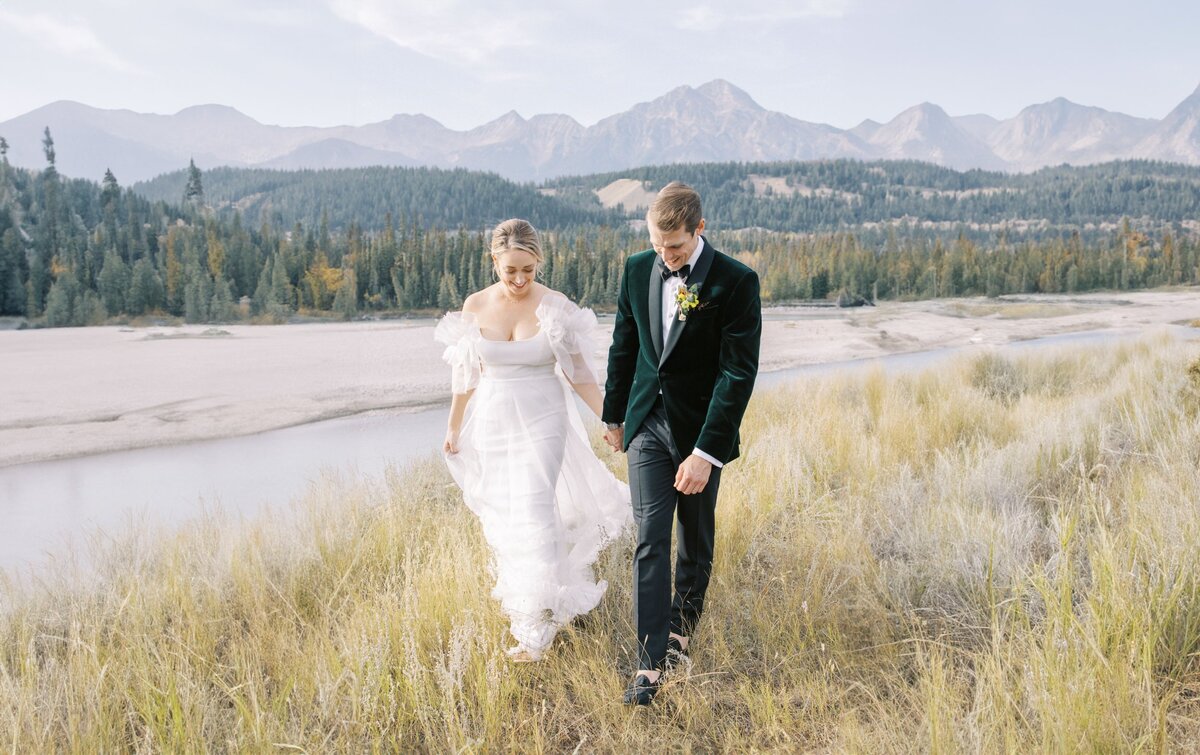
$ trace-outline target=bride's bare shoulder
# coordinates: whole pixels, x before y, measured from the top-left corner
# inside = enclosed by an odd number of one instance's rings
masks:
[[[466,298],[463,304],[462,311],[466,313],[478,314],[487,309],[491,298],[491,286],[471,294]]]
[[[540,301],[552,304],[569,304],[573,303],[566,295],[554,289],[543,286],[544,290],[542,297]]]

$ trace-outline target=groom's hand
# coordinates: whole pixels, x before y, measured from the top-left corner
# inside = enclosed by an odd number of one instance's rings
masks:
[[[692,495],[702,492],[706,486],[712,469],[712,463],[692,453],[686,458],[677,470],[674,486],[676,490],[685,495]]]
[[[621,452],[623,445],[623,439],[624,427],[622,426],[612,430],[606,430],[604,437],[610,448],[615,452]]]

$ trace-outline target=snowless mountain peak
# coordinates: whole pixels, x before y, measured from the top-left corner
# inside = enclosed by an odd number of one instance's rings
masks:
[[[695,91],[715,103],[731,109],[740,108],[759,110],[764,110],[748,93],[723,79],[715,79],[698,87]]]
[[[566,114],[537,114],[527,119],[514,109],[488,122],[466,130],[454,130],[423,114],[402,114],[361,126],[306,127],[266,125],[225,104],[196,105],[170,115],[97,108],[64,99],[1,123],[0,132],[10,145],[9,158],[14,165],[40,170],[45,161],[41,146],[44,128],[50,127],[58,147],[58,170],[67,175],[99,180],[108,166],[126,183],[185,167],[190,157],[206,167],[228,166],[348,167],[366,165],[415,165],[490,170],[520,181],[615,171],[648,165],[693,162],[877,159],[923,160],[950,167],[1024,171],[1065,163],[1080,165],[1137,157],[1200,165],[1200,86],[1161,120],[1138,118],[1076,103],[1062,97],[1028,107],[1004,121],[982,114],[951,117],[936,103],[921,102],[882,124],[868,118],[849,130],[807,121],[762,107],[748,93],[722,78],[695,87],[683,85],[585,127]]]

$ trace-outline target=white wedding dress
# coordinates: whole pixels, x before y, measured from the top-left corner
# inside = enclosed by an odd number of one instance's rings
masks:
[[[435,329],[435,338],[447,346],[443,357],[452,367],[452,392],[475,391],[468,404],[457,453],[445,458],[469,508],[477,515],[493,557],[495,584],[493,593],[508,617],[519,649],[539,659],[563,624],[597,606],[608,584],[596,580],[591,567],[604,545],[619,535],[631,521],[629,487],[615,478],[593,452],[566,379],[576,384],[598,382],[591,360],[596,319],[591,310],[580,308],[563,297],[549,294],[537,305],[538,333],[529,339],[494,342],[483,337],[472,313],[449,312]]]

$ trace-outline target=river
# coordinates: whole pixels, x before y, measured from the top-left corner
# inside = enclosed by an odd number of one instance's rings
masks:
[[[59,558],[87,558],[83,546],[88,538],[103,538],[133,526],[176,527],[212,505],[243,518],[251,518],[265,506],[283,510],[325,469],[377,478],[388,465],[402,465],[437,454],[445,430],[446,405],[410,412],[375,412],[245,436],[162,447],[115,452],[0,468],[0,569],[13,577],[33,575]],[[810,365],[761,374],[757,388],[768,388],[802,376],[858,369],[875,364],[891,371],[921,369],[979,347],[967,346],[853,361]],[[1018,342],[1000,348],[1015,352],[1047,346],[1098,343],[1136,335],[1137,331],[1073,333]],[[1194,338],[1195,330],[1175,327],[1172,331]]]

